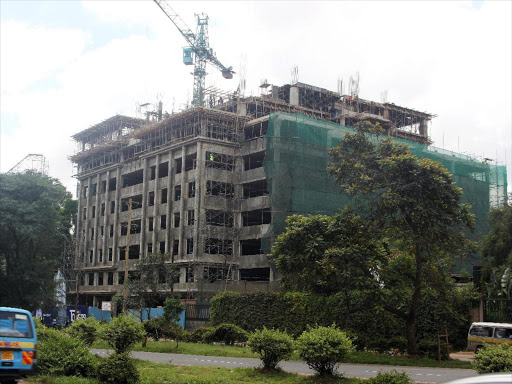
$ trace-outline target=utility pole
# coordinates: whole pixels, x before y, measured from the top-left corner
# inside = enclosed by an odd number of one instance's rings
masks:
[[[130,245],[131,220],[132,216],[131,212],[132,208],[132,198],[129,198],[128,207],[128,215],[127,234],[127,238],[126,242],[127,242],[125,249],[125,260],[124,267],[125,267],[123,287],[123,313],[126,314],[126,304],[128,296],[128,289],[127,285],[128,279],[128,264]]]

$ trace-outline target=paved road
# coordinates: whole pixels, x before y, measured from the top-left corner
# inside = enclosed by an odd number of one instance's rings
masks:
[[[452,380],[476,375],[476,371],[465,369],[429,368],[375,365],[355,364],[339,364],[339,371],[349,377],[369,378],[374,376],[380,371],[390,371],[394,369],[407,372],[416,382],[433,383],[443,383]],[[214,366],[233,368],[250,368],[260,366],[260,360],[253,358],[238,358],[205,356],[163,353],[143,352],[132,352],[133,357],[142,360],[160,363],[168,363],[177,365]],[[280,363],[281,368],[288,372],[303,374],[311,374],[315,373],[302,361],[286,361]],[[110,353],[106,350],[94,349],[92,351],[103,358]]]

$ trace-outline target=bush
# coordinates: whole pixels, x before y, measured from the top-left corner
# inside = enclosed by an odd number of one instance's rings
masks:
[[[346,356],[351,353],[353,349],[351,341],[346,334],[338,329],[334,325],[329,327],[317,327],[304,332],[297,340],[297,345],[301,358],[305,360],[310,368],[314,370],[321,375],[333,375],[335,369],[336,363],[340,361]]]
[[[407,339],[404,337],[399,336],[395,336],[390,339],[389,344],[390,349],[394,349],[399,351],[397,352],[404,353],[407,349]]]
[[[99,323],[94,317],[89,317],[84,319],[78,319],[74,321],[68,331],[71,336],[83,342],[87,347],[93,344],[97,336],[98,331],[100,327]]]
[[[139,374],[132,360],[125,352],[121,354],[113,354],[108,357],[103,359],[99,364],[98,369],[98,378],[102,383],[111,384],[135,384],[139,382]]]
[[[393,370],[389,372],[379,372],[375,377],[368,379],[368,384],[412,384],[413,380],[410,378],[406,372],[400,372]]]
[[[110,323],[106,325],[101,329],[100,336],[106,342],[119,354],[128,352],[135,343],[140,342],[144,340],[145,331],[143,325],[133,318],[123,315],[117,317],[112,319]]]
[[[223,343],[227,345],[232,345],[235,343],[245,343],[248,339],[248,333],[241,328],[233,324],[222,324],[212,328],[203,335],[203,340],[208,343],[218,342]]]
[[[269,370],[276,369],[277,364],[282,360],[289,358],[293,351],[293,339],[287,334],[283,332],[264,328],[264,330],[256,331],[249,336],[248,344],[252,351],[258,354],[263,363],[263,368]]]
[[[437,340],[429,339],[423,339],[418,342],[418,348],[420,355],[426,356],[433,359],[438,359],[438,345]],[[448,360],[448,354],[446,349],[446,345],[442,341],[441,350],[441,360]]]
[[[187,341],[194,343],[200,343],[204,341],[204,335],[213,329],[209,327],[198,327],[192,331],[188,334]]]
[[[166,338],[175,339],[180,336],[183,332],[180,325],[176,324],[175,322],[163,317],[155,318],[148,321],[143,322],[144,328],[147,334],[147,336],[151,337],[155,340],[159,340],[161,338]]]
[[[473,368],[480,374],[484,373],[505,372],[512,372],[512,347],[497,344],[499,345],[484,345],[475,355],[475,359],[473,363]]]
[[[56,330],[38,327],[38,349],[37,370],[39,374],[46,375],[81,376],[90,377],[95,375],[96,367],[96,358],[81,341],[70,337]]]

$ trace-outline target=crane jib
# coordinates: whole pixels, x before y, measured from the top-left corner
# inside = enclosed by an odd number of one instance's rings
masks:
[[[195,34],[175,11],[171,7],[166,0],[153,0],[176,27],[190,46],[183,48],[183,64],[196,66],[193,72],[194,78],[194,84],[192,106],[204,106],[204,93],[206,72],[205,67],[206,61],[221,71],[223,77],[227,79],[232,79],[234,72],[231,67],[226,67],[217,59],[209,45],[208,28],[208,16],[204,14],[196,15],[197,19],[197,29]]]

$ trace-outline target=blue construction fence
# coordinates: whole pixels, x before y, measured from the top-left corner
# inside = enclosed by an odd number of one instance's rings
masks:
[[[42,319],[44,325],[49,327],[53,326],[62,327],[69,325],[77,319],[81,319],[89,317],[93,317],[99,321],[104,321],[108,323],[111,321],[112,316],[110,311],[106,311],[95,307],[79,305],[80,306],[68,306],[65,308],[53,308],[49,310],[37,310],[32,314],[37,318]],[[142,311],[142,317],[140,311],[128,310],[128,315],[140,321],[148,320],[148,311],[151,318],[157,318],[163,316],[163,308],[151,308],[150,312],[146,309]],[[185,310],[180,315],[180,320],[177,322],[184,330],[185,326]]]

